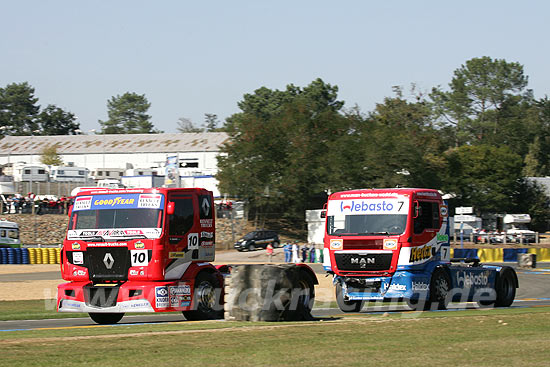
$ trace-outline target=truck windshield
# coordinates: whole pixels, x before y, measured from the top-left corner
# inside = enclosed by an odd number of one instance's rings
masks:
[[[163,222],[164,195],[155,193],[118,193],[114,194],[104,194],[84,196],[77,196],[74,202],[67,235],[67,239],[92,239],[104,240],[108,238],[160,238]]]
[[[349,236],[380,235],[395,235],[402,234],[406,227],[407,215],[397,214],[383,215],[336,215],[327,217],[327,233],[330,235]]]
[[[162,217],[162,211],[158,209],[105,209],[103,210],[89,210],[73,212],[71,218],[69,228],[73,230],[84,229],[104,229],[127,228],[157,228],[161,226],[160,221]]]

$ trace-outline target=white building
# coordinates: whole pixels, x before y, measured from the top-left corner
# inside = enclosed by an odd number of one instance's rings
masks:
[[[146,176],[155,170],[159,174],[164,175],[163,167],[167,156],[177,156],[180,163],[179,174],[186,177],[181,182],[192,184],[200,181],[205,182],[205,178],[210,177],[206,185],[211,189],[218,186],[213,176],[217,173],[217,157],[220,153],[221,146],[228,138],[228,134],[221,132],[203,132],[197,133],[135,134],[66,135],[60,136],[7,136],[0,140],[0,165],[11,165],[17,162],[33,163],[39,162],[44,148],[53,145],[57,146],[57,152],[65,166],[83,167],[89,169],[89,175],[96,180],[105,179],[121,179],[129,169],[133,169],[132,176],[142,170]],[[189,182],[188,177],[198,178]]]

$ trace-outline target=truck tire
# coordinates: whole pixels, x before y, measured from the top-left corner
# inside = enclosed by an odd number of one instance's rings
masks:
[[[193,310],[185,311],[181,312],[188,321],[202,320],[211,320],[223,318],[223,306],[221,303],[222,288],[214,274],[204,272],[200,272],[195,280],[193,295]]]
[[[115,324],[119,322],[123,317],[125,313],[89,313],[90,318],[95,322],[102,325],[105,324]]]
[[[342,312],[360,312],[364,305],[364,301],[360,300],[344,300],[342,285],[338,282],[336,285],[336,298],[338,306]]]
[[[496,291],[497,297],[495,303],[495,307],[509,307],[513,302],[515,297],[516,291],[516,284],[514,270],[509,267],[503,267],[503,269],[499,272],[496,283]]]
[[[444,268],[436,268],[433,272],[431,278],[428,297],[425,301],[422,299],[407,299],[406,301],[409,307],[413,310],[419,311],[422,310],[445,310],[449,302],[448,297],[449,292],[451,289],[451,279],[447,272]]]
[[[312,320],[311,311],[314,301],[314,284],[316,280],[304,269],[295,265],[283,265],[267,264],[265,265],[239,265],[233,267],[230,277],[226,279],[226,284],[231,284],[227,288],[226,302],[225,307],[227,320],[248,321],[289,321]]]

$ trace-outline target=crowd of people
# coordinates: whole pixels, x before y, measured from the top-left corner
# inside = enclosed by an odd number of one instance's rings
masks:
[[[14,195],[2,198],[2,214],[16,214],[33,213],[33,203],[34,205],[34,212],[39,215],[44,214],[63,214],[67,212],[67,208],[70,206],[72,198],[62,196],[58,198],[50,195],[36,195],[30,191],[27,195],[16,194]]]
[[[296,240],[294,243],[284,243],[283,248],[285,257],[284,261],[287,263],[303,263],[310,262],[308,263],[323,262],[323,254],[321,250],[316,248],[313,244],[307,244],[300,246]]]

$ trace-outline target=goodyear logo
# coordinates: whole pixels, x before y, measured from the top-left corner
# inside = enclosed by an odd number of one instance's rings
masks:
[[[136,241],[134,245],[136,249],[143,249],[145,246],[143,242],[139,241]]]
[[[415,262],[419,262],[428,259],[432,256],[432,246],[422,246],[424,247],[411,248],[411,252],[409,262],[413,263]]]
[[[119,196],[111,199],[99,199],[94,201],[94,205],[101,206],[105,206],[126,205],[130,205],[134,204],[134,198],[124,198]]]
[[[76,242],[71,245],[73,251],[74,250],[79,250],[81,249],[81,245],[78,243]]]

